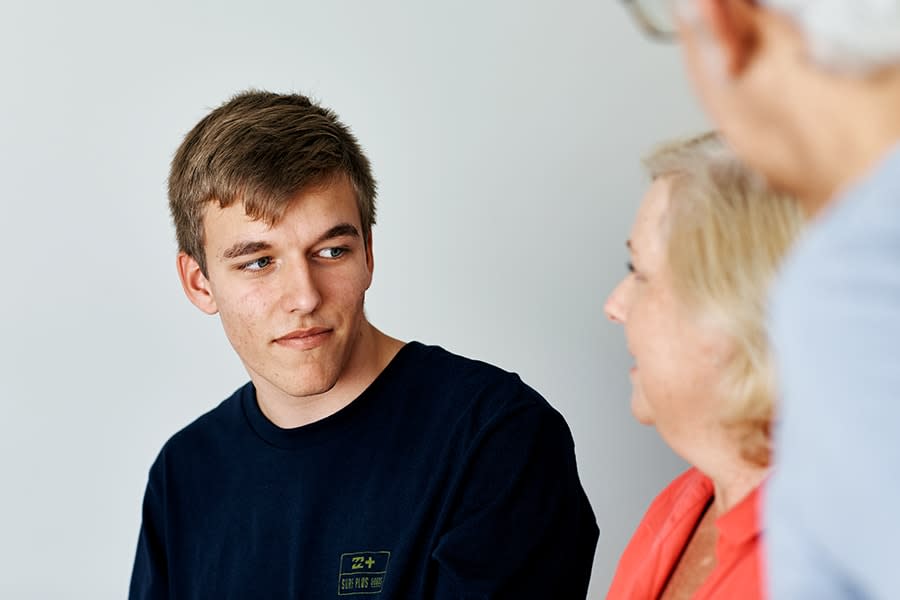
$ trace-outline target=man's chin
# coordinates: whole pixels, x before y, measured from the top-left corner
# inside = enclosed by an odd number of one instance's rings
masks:
[[[336,379],[329,378],[319,381],[311,381],[287,382],[279,387],[287,395],[300,399],[313,399],[318,396],[324,395],[333,389],[337,383]]]
[[[316,369],[298,369],[291,373],[291,377],[285,377],[280,373],[267,373],[261,370],[248,369],[248,372],[258,388],[262,385],[277,394],[298,399],[314,399],[319,396],[326,394],[334,388],[339,378],[337,374],[332,374]]]

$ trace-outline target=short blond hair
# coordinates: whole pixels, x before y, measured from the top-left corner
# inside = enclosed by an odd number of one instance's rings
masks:
[[[665,178],[670,182],[670,200],[664,226],[667,233],[667,255],[676,295],[691,313],[715,319],[734,344],[722,383],[723,401],[722,423],[738,431],[743,458],[754,464],[768,466],[771,455],[771,429],[776,393],[774,367],[765,328],[766,301],[769,285],[783,257],[801,228],[804,220],[800,207],[793,199],[768,187],[762,178],[747,168],[714,132],[662,145],[643,161],[652,179]]]
[[[341,176],[349,178],[355,192],[365,244],[375,222],[376,184],[369,161],[354,135],[335,113],[300,94],[281,94],[247,89],[208,114],[185,136],[172,161],[169,179],[169,204],[175,227],[179,250],[196,259],[204,276],[208,275],[204,243],[203,219],[207,204],[215,201],[222,209],[240,201],[247,215],[273,225],[280,221],[296,194],[311,187],[328,183]]]

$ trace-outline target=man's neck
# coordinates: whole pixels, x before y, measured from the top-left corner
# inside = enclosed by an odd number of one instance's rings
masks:
[[[805,103],[807,113],[802,117],[806,138],[802,145],[808,155],[809,172],[799,177],[796,192],[809,216],[816,215],[855,184],[869,175],[893,148],[900,144],[900,81],[900,67],[866,79],[855,79],[845,76],[823,75],[818,88],[810,91],[817,96],[816,101]]]
[[[401,349],[404,343],[388,336],[367,322],[363,326],[350,357],[334,386],[321,394],[306,396],[291,396],[264,381],[256,382],[257,401],[261,411],[274,424],[285,429],[300,427],[323,419],[341,410],[351,403],[371,385]]]

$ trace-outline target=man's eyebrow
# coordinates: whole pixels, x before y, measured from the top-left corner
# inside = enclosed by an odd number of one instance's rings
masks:
[[[633,246],[633,245],[630,239],[628,239],[625,244],[628,250],[632,253],[634,253],[635,252]]]
[[[253,254],[264,251],[271,250],[272,246],[270,243],[262,241],[244,241],[235,244],[223,252],[222,256],[226,259],[231,259]],[[315,243],[318,244],[330,239],[346,236],[360,238],[359,230],[353,225],[348,223],[342,223],[333,227],[320,236]]]
[[[347,236],[357,238],[361,237],[357,228],[353,225],[349,223],[342,223],[333,227],[326,232],[317,240],[316,245],[330,239]]]
[[[227,259],[230,259],[253,254],[263,251],[271,249],[272,245],[267,242],[261,241],[248,241],[244,242],[238,242],[223,252],[222,256]]]

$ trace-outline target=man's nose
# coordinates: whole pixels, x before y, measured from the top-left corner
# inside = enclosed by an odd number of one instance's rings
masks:
[[[296,312],[302,314],[312,314],[321,303],[321,293],[313,270],[309,264],[301,263],[282,269],[282,283],[284,308],[288,312]]]

